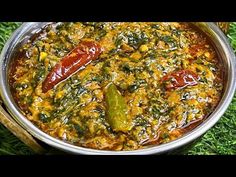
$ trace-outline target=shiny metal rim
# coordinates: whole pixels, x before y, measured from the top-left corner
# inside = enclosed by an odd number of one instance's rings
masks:
[[[24,23],[11,37],[7,42],[2,51],[0,58],[0,66],[2,69],[0,72],[0,92],[3,100],[8,110],[16,121],[21,125],[35,137],[44,142],[52,146],[65,151],[77,154],[98,155],[141,155],[162,153],[171,150],[175,149],[188,143],[194,140],[205,133],[208,130],[217,122],[226,110],[230,103],[234,95],[235,87],[236,89],[235,69],[236,65],[235,56],[226,38],[219,28],[213,23],[205,23],[218,40],[218,42],[224,53],[227,59],[228,68],[227,71],[228,81],[225,87],[225,91],[221,100],[219,104],[215,110],[203,123],[193,130],[182,137],[178,139],[168,143],[147,148],[138,150],[128,151],[111,151],[90,149],[76,146],[71,144],[66,143],[51,136],[43,132],[35,126],[26,118],[22,115],[19,109],[14,102],[11,96],[7,82],[6,75],[6,70],[7,66],[5,61],[8,60],[10,53],[10,48],[14,48],[14,47],[19,39],[31,26],[37,23]]]

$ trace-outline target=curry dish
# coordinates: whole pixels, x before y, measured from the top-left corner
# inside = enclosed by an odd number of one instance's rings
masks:
[[[96,149],[109,150],[134,150],[165,143],[175,140],[190,131],[203,121],[214,109],[220,100],[223,87],[222,74],[222,68],[215,50],[208,39],[189,23],[139,22],[76,22],[71,23],[49,23],[33,36],[20,48],[17,56],[11,65],[9,80],[13,97],[25,116],[44,132],[63,141],[79,146]]]

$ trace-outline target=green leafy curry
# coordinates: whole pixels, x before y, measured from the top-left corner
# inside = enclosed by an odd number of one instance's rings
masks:
[[[15,100],[25,116],[43,131],[52,136],[69,143],[88,148],[108,150],[134,150],[172,141],[190,131],[204,120],[214,109],[220,100],[223,87],[222,74],[222,67],[218,59],[217,54],[209,40],[189,23],[139,22],[75,22],[73,23],[50,23],[21,47],[18,56],[12,64],[10,72],[10,83],[13,96]]]

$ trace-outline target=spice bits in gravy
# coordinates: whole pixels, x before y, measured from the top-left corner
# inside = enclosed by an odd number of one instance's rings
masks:
[[[20,55],[14,60],[9,74],[12,93],[15,100],[25,116],[43,131],[52,136],[72,144],[88,148],[108,150],[133,150],[143,148],[148,146],[170,142],[180,137],[198,125],[208,115],[213,111],[220,99],[223,86],[221,75],[222,69],[214,49],[211,44],[204,35],[197,31],[188,23],[127,22],[123,23],[113,22],[101,23],[95,22],[81,23],[51,23],[44,27],[39,34],[35,36],[20,48]]]

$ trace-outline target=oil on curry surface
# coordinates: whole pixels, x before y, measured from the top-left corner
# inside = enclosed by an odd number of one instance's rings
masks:
[[[43,131],[52,136],[69,143],[88,148],[108,150],[132,150],[144,148],[153,145],[169,142],[183,135],[192,129],[204,119],[216,106],[220,99],[223,86],[221,75],[222,70],[215,51],[208,39],[193,28],[189,23],[127,22],[108,22],[104,23],[92,22],[78,23],[51,23],[44,27],[41,31],[25,44],[21,48],[18,55],[11,67],[10,80],[11,88],[14,98],[25,116]]]

